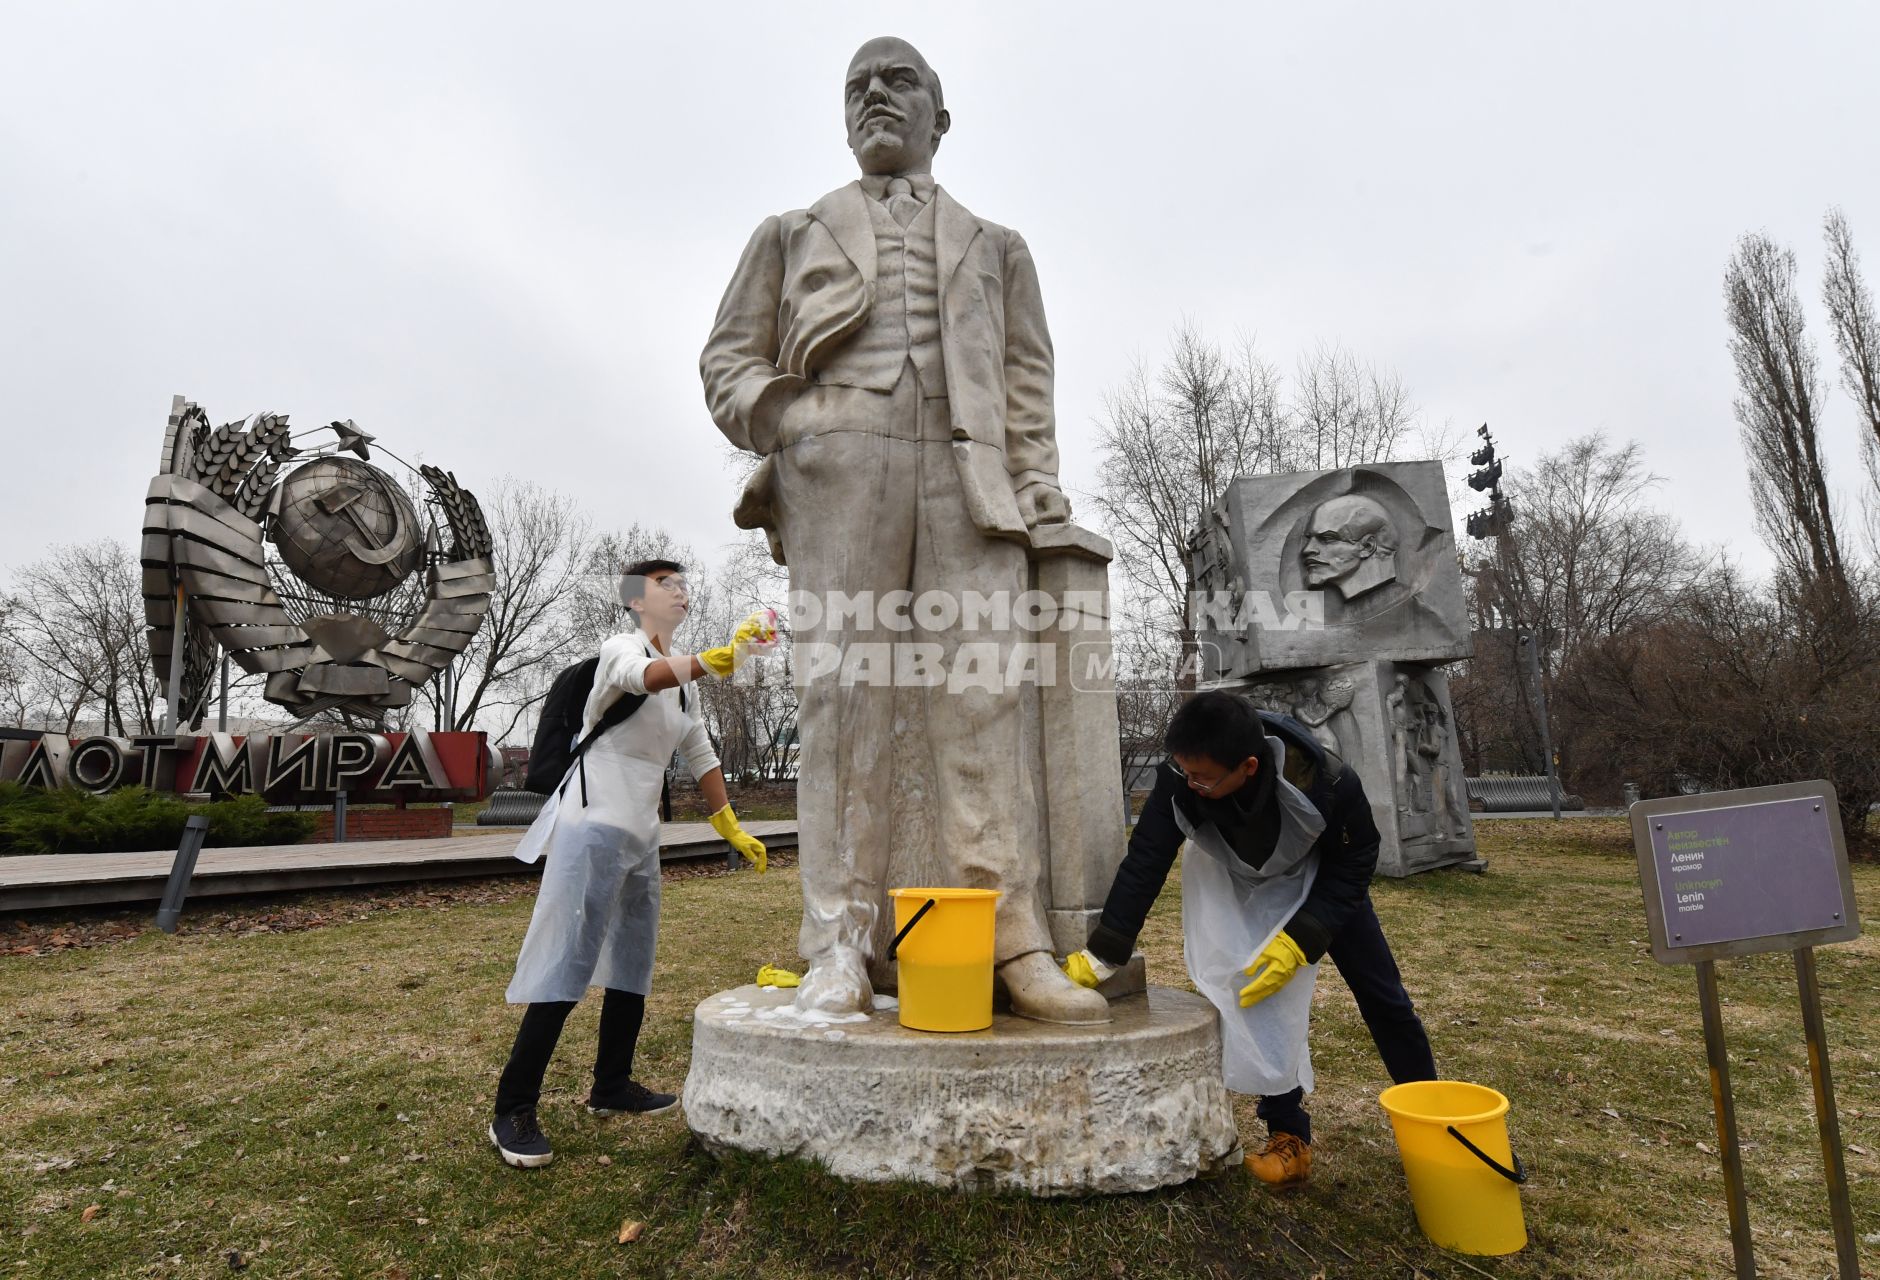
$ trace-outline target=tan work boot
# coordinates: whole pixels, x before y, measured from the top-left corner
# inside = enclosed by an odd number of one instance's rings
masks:
[[[1311,1155],[1309,1144],[1291,1133],[1273,1133],[1259,1152],[1247,1155],[1244,1164],[1253,1176],[1269,1186],[1282,1187],[1302,1184],[1310,1177]]]
[[[1103,1024],[1111,1020],[1107,999],[1095,991],[1080,986],[1067,977],[1046,951],[1036,951],[1019,956],[998,967],[998,976],[1007,988],[1013,1014],[1045,1022],[1074,1025]]]

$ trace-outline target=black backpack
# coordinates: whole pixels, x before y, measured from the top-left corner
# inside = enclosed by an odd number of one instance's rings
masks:
[[[598,655],[568,667],[556,676],[544,700],[528,762],[524,786],[529,791],[546,796],[557,792],[565,783],[572,767],[583,759],[587,748],[602,734],[631,717],[645,701],[646,695],[625,693],[607,708],[593,731],[577,740],[598,667]],[[581,771],[582,799],[586,803],[584,764]],[[684,707],[687,696],[682,687],[681,702]]]

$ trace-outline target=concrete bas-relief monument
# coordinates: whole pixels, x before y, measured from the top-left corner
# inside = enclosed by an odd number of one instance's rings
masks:
[[[1124,849],[1115,696],[1107,671],[1109,543],[1074,524],[1058,482],[1051,347],[1037,273],[1022,237],[969,211],[931,176],[931,158],[951,124],[937,75],[905,41],[881,38],[861,47],[842,80],[845,127],[862,176],[807,207],[763,220],[737,264],[700,363],[707,404],[727,439],[761,459],[734,513],[740,526],[765,529],[774,557],[788,567],[801,702],[799,806],[804,981],[796,993],[740,988],[700,1005],[684,1102],[689,1124],[709,1146],[815,1158],[845,1176],[1062,1194],[1152,1189],[1224,1167],[1239,1147],[1222,1080],[1216,1015],[1199,997],[1143,988],[1139,965],[1107,994],[1070,983],[1053,956],[1082,947]],[[883,993],[894,985],[888,889],[912,885],[998,890],[994,958],[1002,1008],[988,1030],[941,1035],[903,1029]],[[875,644],[946,673],[944,682],[860,679],[857,659]],[[830,606],[858,596],[916,601],[908,628]],[[966,617],[965,601],[1046,602],[1052,625],[1028,630],[1010,609]],[[961,672],[990,670],[1000,679],[959,681]],[[1034,678],[1013,680],[1015,658]]]
[[[1379,872],[1394,877],[1474,859],[1474,840],[1444,663],[1471,656],[1472,649],[1442,468],[1437,462],[1404,462],[1328,471],[1245,477],[1235,480],[1190,544],[1197,593],[1202,677],[1211,686],[1239,690],[1264,709],[1293,716],[1353,765],[1364,780],[1380,835]],[[1314,609],[1251,608],[1248,596],[1256,591],[1291,601],[1311,599]]]

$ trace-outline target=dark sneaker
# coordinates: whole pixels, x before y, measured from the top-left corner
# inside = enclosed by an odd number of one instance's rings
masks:
[[[636,1081],[630,1081],[617,1092],[604,1097],[592,1092],[585,1103],[590,1114],[604,1117],[625,1114],[651,1115],[666,1112],[678,1105],[679,1100],[675,1095],[653,1091]]]
[[[516,1168],[532,1168],[547,1165],[553,1158],[551,1146],[539,1126],[534,1107],[524,1107],[508,1114],[496,1117],[489,1126],[488,1135],[506,1163]]]

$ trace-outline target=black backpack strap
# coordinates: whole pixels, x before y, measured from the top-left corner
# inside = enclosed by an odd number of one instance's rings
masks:
[[[646,694],[623,693],[603,714],[593,731],[582,739],[576,748],[576,752],[584,752],[599,736],[631,717],[647,699]]]
[[[585,771],[585,755],[588,748],[603,734],[631,717],[646,700],[647,695],[626,693],[609,706],[593,730],[581,738],[571,752],[573,767],[569,774],[578,772],[580,777],[582,805],[586,808],[587,798]],[[561,788],[565,788],[567,780],[565,776]]]

